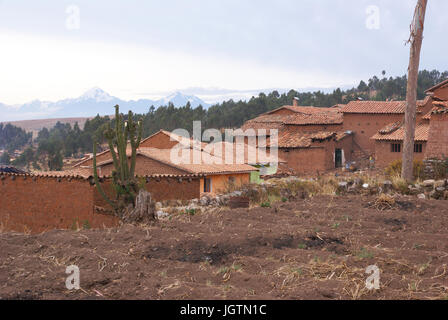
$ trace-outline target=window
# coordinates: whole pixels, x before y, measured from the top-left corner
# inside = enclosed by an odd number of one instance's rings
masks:
[[[422,153],[423,151],[423,145],[419,143],[418,143],[414,145],[414,152],[417,153]]]
[[[400,153],[401,151],[401,144],[397,143],[392,143],[391,146],[391,152],[396,153]]]
[[[211,178],[204,178],[204,193],[210,193],[212,189],[211,186]]]

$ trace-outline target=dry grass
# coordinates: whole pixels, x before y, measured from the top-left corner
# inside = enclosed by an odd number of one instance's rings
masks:
[[[393,208],[395,207],[396,203],[395,197],[391,195],[383,193],[376,197],[376,198],[372,203],[371,202],[369,206],[381,211],[394,209]]]

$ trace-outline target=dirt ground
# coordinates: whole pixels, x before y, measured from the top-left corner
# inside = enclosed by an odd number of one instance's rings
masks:
[[[161,220],[152,226],[138,226],[124,225],[117,229],[72,231],[53,231],[38,235],[29,235],[5,233],[0,234],[0,299],[448,299],[448,202],[400,198],[394,208],[381,211],[372,206],[374,199],[357,196],[339,197],[319,196],[312,199],[273,204],[272,208],[226,209],[192,215],[179,215],[167,220]],[[69,291],[65,286],[68,265],[77,265],[80,270],[81,289]],[[370,291],[365,287],[366,267],[376,265],[380,270],[380,289]]]

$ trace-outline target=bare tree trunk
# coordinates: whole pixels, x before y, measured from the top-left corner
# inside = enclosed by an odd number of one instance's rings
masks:
[[[405,120],[405,133],[403,149],[402,174],[402,178],[408,181],[413,181],[413,170],[414,148],[417,99],[417,86],[420,58],[420,54],[422,45],[424,24],[427,2],[427,0],[418,0],[414,15],[414,18],[411,26],[410,43],[410,56],[408,74]]]

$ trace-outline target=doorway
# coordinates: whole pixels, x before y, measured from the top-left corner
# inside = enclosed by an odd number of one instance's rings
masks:
[[[343,165],[342,153],[342,149],[335,149],[335,168],[341,168]]]

